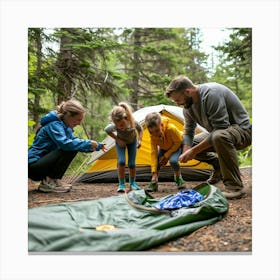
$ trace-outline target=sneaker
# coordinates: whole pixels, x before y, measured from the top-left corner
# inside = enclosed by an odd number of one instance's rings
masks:
[[[220,169],[214,169],[211,174],[208,180],[207,179],[207,183],[211,184],[215,184],[222,180],[221,172]]]
[[[54,179],[55,182],[57,186],[61,187],[65,186],[63,187],[70,187],[68,188],[72,189],[72,184],[68,183],[64,183],[64,181],[62,184],[61,180],[57,179]]]
[[[135,190],[140,190],[141,189],[137,184],[136,182],[132,182],[131,184],[130,182],[130,187]]]
[[[64,184],[58,185],[56,181],[57,180],[51,180],[47,182],[46,180],[42,180],[38,188],[39,191],[49,193],[53,192],[54,193],[63,193],[71,191],[69,186],[62,185]]]
[[[244,187],[241,189],[232,190],[234,189],[227,189],[226,187],[226,190],[221,193],[228,199],[238,199],[244,196],[246,193],[244,189]]]
[[[179,189],[183,189],[185,186],[185,182],[181,176],[180,177],[176,177],[174,178],[175,180],[176,187]]]
[[[117,192],[125,192],[125,184],[119,184]]]
[[[154,183],[150,182],[148,186],[145,190],[148,192],[157,192],[158,190],[158,183]]]

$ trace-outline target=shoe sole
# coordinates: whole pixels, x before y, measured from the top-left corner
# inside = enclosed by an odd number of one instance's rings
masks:
[[[226,192],[222,192],[222,194],[226,197],[224,198],[231,199],[239,199],[245,196],[246,194],[246,192],[244,191],[238,191],[240,192],[232,193]]]
[[[145,191],[150,192],[157,192],[157,190],[145,189]]]
[[[137,190],[141,190],[141,188],[137,187],[139,188],[130,186],[130,189]]]
[[[58,190],[48,189],[40,188],[39,186],[38,191],[46,193],[63,193],[70,192],[70,188],[66,190]]]
[[[213,180],[215,181],[208,180],[210,181],[207,180],[206,182],[209,184],[214,185],[212,184],[216,184],[221,181],[223,180],[221,179],[217,180]]]

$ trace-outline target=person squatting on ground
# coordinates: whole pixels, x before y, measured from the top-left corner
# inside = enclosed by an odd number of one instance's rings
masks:
[[[211,185],[219,182],[222,178],[225,189],[223,193],[227,199],[240,198],[245,194],[238,163],[237,150],[244,149],[251,144],[252,126],[247,112],[239,99],[230,89],[223,85],[214,82],[195,85],[188,77],[180,76],[173,80],[166,89],[166,96],[172,100],[179,106],[184,105],[183,112],[185,121],[184,126],[183,152],[179,159],[182,162],[187,162],[188,160],[195,159],[206,162],[212,165],[214,170],[208,181]],[[195,128],[197,123],[206,129],[210,133],[201,133],[194,136]]]
[[[73,128],[81,123],[85,115],[85,110],[79,101],[72,99],[58,105],[56,110],[50,112],[41,118],[41,126],[33,142],[28,151],[28,178],[37,181],[42,180],[37,190],[44,192],[68,192],[71,188],[71,184],[64,184],[60,181],[70,164],[78,152],[84,152],[86,153],[105,149],[105,145],[96,141],[79,139],[73,135]]]
[[[185,184],[181,174],[179,163],[179,157],[182,152],[182,143],[183,133],[177,129],[175,125],[171,124],[167,118],[163,117],[157,112],[153,112],[146,115],[145,119],[145,123],[147,127],[150,134],[151,148],[151,167],[152,177],[151,182],[148,187],[147,191],[158,191],[158,173],[161,166],[165,166],[169,160],[169,162],[174,172],[174,177],[175,183],[178,189],[184,188]]]
[[[125,185],[125,175],[126,153],[126,148],[128,152],[129,183],[129,189],[139,190],[140,188],[135,181],[136,171],[136,163],[135,165],[137,148],[140,148],[143,134],[143,130],[140,124],[136,121],[135,121],[131,110],[128,104],[121,102],[116,106],[114,107],[110,114],[110,116],[112,123],[108,124],[104,129],[106,133],[110,136],[115,139],[116,143],[116,147],[118,159],[118,179],[119,181],[118,192],[124,192],[126,188]]]

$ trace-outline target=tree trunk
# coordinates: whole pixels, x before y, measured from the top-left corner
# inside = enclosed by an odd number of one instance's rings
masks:
[[[40,29],[36,29],[34,33],[35,41],[36,54],[37,62],[35,74],[38,78],[38,80],[40,79],[42,72],[42,56],[43,58],[42,49],[42,30]],[[40,93],[36,91],[34,91],[34,100],[33,115],[33,119],[35,123],[34,128],[36,131],[40,124],[40,122],[39,124],[40,116]]]
[[[134,46],[133,57],[134,61],[133,65],[132,82],[132,89],[133,89],[132,93],[130,97],[130,102],[133,109],[135,112],[138,108],[138,102],[139,82],[139,75],[140,63],[140,59],[139,50],[141,46],[141,40],[140,42],[141,36],[139,29],[136,28],[133,35],[134,35]]]
[[[73,83],[72,79],[71,79],[74,68],[75,68],[74,63],[71,44],[73,40],[68,34],[74,33],[74,30],[67,28],[68,29],[61,28],[62,34],[60,40],[60,49],[56,66],[57,66],[59,74],[58,79],[57,89],[58,91],[57,102],[58,104],[70,98],[72,94],[73,88]]]

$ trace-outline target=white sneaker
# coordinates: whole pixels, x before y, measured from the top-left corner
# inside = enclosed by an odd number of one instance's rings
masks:
[[[58,183],[56,179],[48,181],[44,180],[42,180],[38,188],[39,191],[44,192],[62,193],[68,192],[72,189],[70,188],[72,187],[64,185],[59,181]]]

